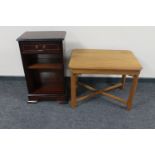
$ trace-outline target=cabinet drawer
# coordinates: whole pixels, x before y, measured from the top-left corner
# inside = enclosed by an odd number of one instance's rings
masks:
[[[45,52],[58,52],[62,51],[62,49],[61,44],[60,44],[56,42],[25,42],[21,44],[21,51],[24,53],[31,53],[36,52],[34,53]]]

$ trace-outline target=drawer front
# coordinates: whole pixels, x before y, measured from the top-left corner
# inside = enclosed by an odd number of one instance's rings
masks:
[[[35,53],[39,52],[37,53],[42,52],[58,52],[62,51],[62,47],[61,43],[57,42],[23,42],[21,45],[21,51],[24,53],[31,53],[35,52]]]

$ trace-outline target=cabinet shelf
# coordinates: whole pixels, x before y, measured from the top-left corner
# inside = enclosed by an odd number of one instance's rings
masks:
[[[33,64],[29,66],[28,65],[28,69],[52,69],[56,70],[61,69],[63,68],[62,64]]]
[[[52,84],[54,85],[51,84],[49,85],[47,85],[43,86],[43,85],[38,88],[36,88],[33,92],[33,94],[44,94],[59,93],[63,93],[64,92],[64,88],[62,87],[62,83],[61,85],[59,84],[56,85]]]
[[[66,33],[67,32],[61,31],[38,31],[32,32],[34,31],[30,31],[22,34],[17,40],[19,43],[20,50],[21,56],[23,63],[24,71],[27,84],[28,92],[28,101],[54,100],[59,100],[61,101],[66,99],[66,94],[67,92],[65,88],[64,66],[64,62],[63,55],[64,46],[63,46]]]

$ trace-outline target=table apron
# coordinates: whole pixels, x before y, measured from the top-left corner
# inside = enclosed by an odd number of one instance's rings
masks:
[[[118,75],[122,74],[120,75],[124,74],[133,76],[134,75],[139,75],[140,74],[140,70],[104,70],[96,69],[98,70],[94,69],[96,70],[92,69],[71,69],[71,71],[74,75],[74,73],[77,74],[114,74]]]

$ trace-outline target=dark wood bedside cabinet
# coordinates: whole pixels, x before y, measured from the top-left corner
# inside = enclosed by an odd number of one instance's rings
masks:
[[[17,40],[19,44],[21,56],[27,84],[28,92],[28,102],[31,103],[37,102],[39,100],[57,100],[64,101],[66,98],[66,91],[64,73],[63,49],[63,43],[66,33],[67,32],[61,31],[35,31],[31,32],[26,32],[20,36]]]

